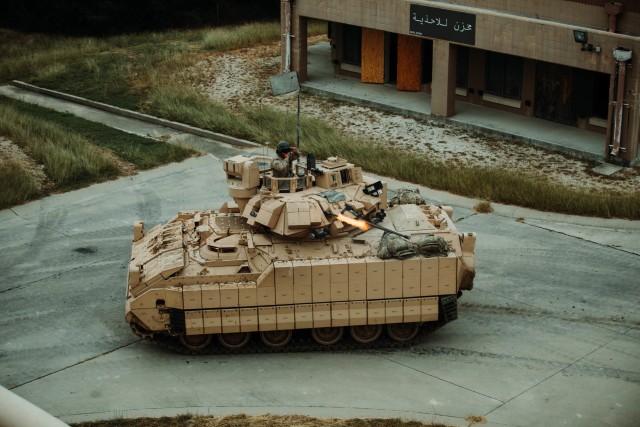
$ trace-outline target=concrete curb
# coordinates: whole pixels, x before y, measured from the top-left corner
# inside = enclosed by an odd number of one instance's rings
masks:
[[[345,101],[360,105],[374,108],[391,113],[398,114],[422,120],[433,120],[443,122],[466,130],[477,131],[518,143],[537,146],[538,147],[570,155],[574,157],[601,162],[605,161],[604,155],[599,155],[555,144],[551,142],[502,131],[493,128],[470,123],[466,123],[452,118],[446,118],[433,115],[429,113],[423,113],[374,101],[337,93],[312,86],[307,83],[301,83],[301,89],[308,93],[332,98],[341,101]]]
[[[20,81],[15,80],[10,82],[11,85],[22,89],[71,102],[105,111],[122,116],[166,127],[228,144],[233,146],[246,147],[262,147],[262,145],[249,141],[206,130],[188,125],[133,111],[80,97],[48,89],[43,88]]]

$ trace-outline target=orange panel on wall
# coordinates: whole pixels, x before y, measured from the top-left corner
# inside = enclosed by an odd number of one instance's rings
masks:
[[[408,91],[420,91],[421,81],[421,40],[420,38],[403,35],[398,35],[397,81],[397,89]]]
[[[361,63],[361,81],[367,83],[384,83],[384,31],[367,28],[362,28],[362,40]]]

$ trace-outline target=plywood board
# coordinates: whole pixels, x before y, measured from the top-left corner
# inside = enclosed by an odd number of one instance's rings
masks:
[[[362,34],[361,63],[361,81],[367,83],[384,83],[384,62],[385,58],[384,41],[384,31],[362,27]]]
[[[420,91],[421,85],[421,64],[422,60],[421,49],[421,38],[398,34],[398,41],[397,74],[397,80],[396,85],[398,90],[411,91]]]

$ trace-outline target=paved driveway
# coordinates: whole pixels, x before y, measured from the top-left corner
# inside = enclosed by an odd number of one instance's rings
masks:
[[[438,192],[435,198],[454,205],[460,230],[478,232],[478,274],[475,289],[462,298],[459,319],[423,339],[416,347],[395,350],[258,355],[188,357],[167,351],[133,337],[123,319],[125,283],[133,221],[142,217],[149,227],[172,217],[179,209],[217,208],[227,197],[219,160],[210,155],[195,159],[0,212],[0,272],[0,383],[67,422],[104,418],[185,413],[215,414],[244,413],[300,413],[326,417],[400,417],[466,426],[465,415],[482,415],[490,425],[527,426],[635,426],[640,418],[640,229],[638,222],[587,220],[502,207],[491,215],[471,215],[470,202]]]

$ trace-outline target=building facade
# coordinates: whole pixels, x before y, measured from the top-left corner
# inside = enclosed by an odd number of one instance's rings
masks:
[[[603,155],[613,162],[631,165],[637,163],[640,134],[640,0],[467,0],[440,1],[418,0],[281,0],[282,44],[282,71],[297,71],[300,82],[307,80],[307,19],[327,20],[335,72],[356,77],[363,82],[394,85],[399,90],[431,93],[431,110],[433,115],[445,117],[455,115],[455,100],[462,101],[556,122],[606,134]]]

